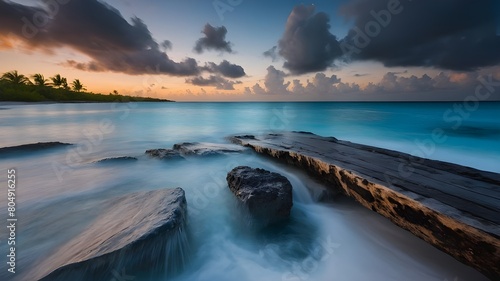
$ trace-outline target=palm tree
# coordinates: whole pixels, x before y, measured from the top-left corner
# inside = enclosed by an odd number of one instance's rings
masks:
[[[60,74],[57,74],[52,77],[50,77],[50,79],[52,82],[51,84],[56,87],[60,87],[62,83],[62,78]]]
[[[68,85],[67,80],[64,76],[61,80],[61,87],[64,89],[69,90],[70,88]]]
[[[52,85],[59,88],[62,88],[68,90],[71,88],[68,85],[67,80],[66,78],[61,76],[60,74],[57,74],[50,78],[52,82]]]
[[[35,85],[40,86],[47,86],[47,83],[46,83],[48,80],[44,78],[45,77],[41,74],[37,73],[38,74],[35,74],[31,77],[34,79]]]
[[[75,79],[72,83],[72,86],[75,91],[78,92],[79,92],[83,90],[87,90],[86,89],[80,81],[79,79]]]
[[[28,78],[22,74],[18,74],[17,70],[12,71],[8,72],[7,72],[2,75],[1,79],[12,83],[15,84],[29,84],[31,83],[29,79],[30,78]]]

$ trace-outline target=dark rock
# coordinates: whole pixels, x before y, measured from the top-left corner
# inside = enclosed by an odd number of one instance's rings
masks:
[[[186,142],[184,143],[175,144],[172,149],[159,149],[147,150],[146,154],[152,157],[160,159],[167,159],[184,158],[190,156],[209,156],[222,155],[236,153],[242,153],[245,149],[240,146],[232,144],[201,143],[196,142],[194,143]]]
[[[182,158],[182,157],[179,151],[174,150],[170,149],[153,149],[151,150],[147,150],[145,153],[151,157],[161,159],[178,159]]]
[[[117,163],[133,161],[137,161],[138,159],[135,157],[128,156],[125,156],[121,157],[114,157],[101,159],[97,161],[94,162],[99,164],[104,163]]]
[[[204,143],[199,143],[197,142],[193,143],[185,142],[186,143],[174,144],[173,149],[185,156],[191,155],[204,156],[219,155],[235,153],[241,153],[244,149],[240,146],[229,144]]]
[[[288,218],[293,204],[292,199],[292,186],[288,179],[280,174],[261,169],[255,169],[245,166],[239,166],[230,171],[226,178],[230,189],[249,211],[254,218],[264,221],[264,223],[271,223]]]
[[[167,278],[179,272],[186,262],[187,247],[189,247],[185,226],[187,215],[187,205],[184,191],[180,188],[176,188],[134,193],[106,201],[108,207],[92,225],[57,251],[49,256],[35,269],[26,276],[25,280],[69,280],[82,281],[87,280],[106,281],[113,280],[116,273],[120,273],[125,269],[128,275],[155,276],[161,276]]]
[[[306,131],[292,131],[292,132],[301,134],[314,135],[314,133]]]
[[[40,142],[38,143],[27,144],[16,146],[6,147],[0,148],[0,155],[7,154],[16,153],[29,152],[33,152],[37,151],[50,149],[67,146],[71,145],[73,145],[69,143],[55,142]]]
[[[234,136],[234,138],[243,139],[247,139],[254,140],[256,139],[255,136],[251,135],[243,135],[241,136]]]

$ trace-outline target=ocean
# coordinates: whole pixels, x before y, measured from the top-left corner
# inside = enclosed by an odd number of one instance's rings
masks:
[[[16,240],[17,250],[17,274],[7,272],[7,233],[2,226],[0,249],[0,280],[29,280],[27,273],[64,245],[98,218],[104,201],[132,192],[170,187],[183,187],[188,203],[191,257],[182,272],[171,280],[380,280],[488,280],[482,275],[394,225],[384,218],[346,198],[341,198],[332,202],[318,202],[310,191],[320,185],[302,172],[251,152],[207,158],[193,158],[186,161],[164,161],[148,158],[143,154],[147,149],[168,148],[180,142],[227,142],[225,137],[235,134],[255,134],[287,130],[312,132],[319,135],[396,150],[427,158],[451,162],[500,174],[500,102],[471,104],[455,103],[257,103],[118,103],[30,104],[26,105],[0,104],[0,147],[40,142],[56,141],[77,144],[71,147],[44,151],[18,153],[0,158],[0,182],[7,187],[7,170],[15,167],[17,177],[16,200],[18,223]],[[245,235],[238,221],[232,194],[226,186],[225,175],[237,165],[248,165],[278,172],[288,177],[293,186],[294,203],[291,226],[275,235]],[[99,159],[122,156],[138,157],[138,161],[124,162],[96,163]],[[0,218],[7,218],[7,192],[3,188],[5,194],[0,197]],[[115,269],[136,281],[142,278],[125,269]]]

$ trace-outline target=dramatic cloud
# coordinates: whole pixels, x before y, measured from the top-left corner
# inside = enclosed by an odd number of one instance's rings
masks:
[[[500,37],[495,35],[495,11],[491,0],[477,2],[466,0],[423,0],[417,1],[358,0],[350,2],[343,7],[342,14],[355,19],[354,26],[342,41],[355,49],[347,51],[353,60],[373,60],[381,62],[386,66],[423,66],[454,70],[470,70],[482,67],[495,65],[500,62]]]
[[[66,64],[86,71],[111,71],[132,74],[141,74],[150,73],[183,76],[197,75],[200,71],[199,67],[194,59],[188,58],[181,62],[175,62],[169,58],[167,54],[162,52],[145,24],[138,18],[132,18],[130,23],[125,20],[117,10],[104,3],[94,0],[72,0],[63,5],[55,1],[47,3],[44,9],[26,6],[10,2],[0,1],[0,40],[4,41],[15,40],[22,41],[29,47],[35,49],[44,49],[50,51],[58,47],[70,47],[90,57],[91,61],[86,63],[71,61],[67,61]],[[168,49],[168,43],[162,46]]]
[[[355,22],[346,37],[340,40],[330,33],[329,16],[322,12],[315,13],[315,7],[302,5],[294,7],[287,21],[284,34],[278,43],[278,54],[285,59],[284,67],[294,74],[301,74],[322,71],[333,65],[336,59],[347,61],[378,61],[389,67],[400,66],[420,66],[459,71],[469,71],[484,67],[497,65],[500,61],[500,24],[500,12],[495,10],[494,3],[499,1],[485,0],[480,4],[467,0],[422,0],[418,1],[400,0],[350,0],[341,9],[341,14]],[[275,49],[264,52],[265,56],[273,58]]]
[[[244,70],[241,66],[234,64],[232,64],[226,60],[224,60],[218,65],[212,62],[207,63],[204,69],[210,72],[215,73],[219,73],[226,77],[233,78],[239,78],[245,76],[246,74]]]
[[[405,73],[387,72],[380,81],[362,87],[355,83],[344,83],[335,75],[328,76],[324,73],[317,73],[309,79],[303,82],[298,79],[287,81],[285,72],[276,69],[271,65],[267,70],[267,74],[262,85],[258,83],[253,86],[245,88],[244,94],[250,98],[261,96],[276,97],[276,101],[286,96],[289,100],[333,100],[354,101],[358,100],[367,101],[399,100],[403,101],[450,100],[460,100],[469,99],[476,94],[479,86],[481,99],[496,100],[500,98],[499,93],[493,90],[500,85],[500,69],[489,69],[483,73],[479,72],[441,72],[433,77],[426,74],[421,76],[409,75]]]
[[[32,20],[34,15],[41,15],[38,17],[42,20],[46,21],[48,16],[47,12],[43,9],[38,7],[30,7],[15,3],[0,0],[0,40],[7,40],[6,36],[12,36],[21,37],[24,30],[23,27],[27,21]]]
[[[206,24],[202,32],[205,36],[197,40],[194,49],[197,53],[201,53],[205,50],[214,50],[224,52],[232,53],[231,43],[225,39],[227,33],[227,29],[223,26],[219,27],[214,27],[209,24]]]
[[[241,84],[241,82],[239,81],[231,81],[224,78],[218,75],[212,75],[208,78],[204,78],[200,76],[186,79],[186,83],[189,83],[198,86],[205,86],[216,87],[216,89],[223,90],[234,90],[234,85],[237,84]]]
[[[301,74],[311,72],[321,71],[331,66],[334,60],[342,55],[339,43],[334,35],[330,33],[329,28],[330,28],[328,15],[322,12],[315,13],[315,6],[305,6],[301,5],[295,7],[289,16],[286,24],[285,31],[278,44],[279,48],[279,53],[285,60],[284,67],[294,74]]]

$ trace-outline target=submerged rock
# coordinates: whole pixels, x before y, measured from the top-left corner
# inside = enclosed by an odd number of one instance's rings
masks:
[[[43,150],[72,145],[73,144],[68,143],[56,142],[37,142],[39,143],[25,144],[17,146],[6,147],[0,148],[0,155],[15,153],[30,152],[38,151]]]
[[[133,161],[137,161],[138,159],[135,157],[128,156],[125,156],[121,157],[114,157],[101,159],[97,161],[94,162],[99,164],[103,163],[117,163]]]
[[[173,147],[174,150],[179,151],[183,155],[192,155],[205,156],[227,154],[244,152],[244,148],[240,146],[229,144],[204,143],[199,143],[197,142],[193,143],[185,142],[186,143],[176,144]]]
[[[109,207],[99,218],[82,233],[63,246],[56,252],[46,258],[26,279],[35,280],[83,280],[109,281],[125,271],[128,276],[139,276],[148,278],[158,276],[165,278],[177,273],[181,270],[186,262],[188,242],[185,228],[187,213],[187,207],[184,191],[180,188],[133,193],[105,202]]]
[[[151,157],[163,160],[164,159],[171,159],[182,158],[182,157],[179,152],[171,149],[150,149],[152,150],[147,150],[145,153]]]
[[[232,142],[233,138],[241,139],[245,139],[256,140],[255,136],[253,135],[241,135],[239,136],[229,137],[229,141],[230,139]]]
[[[236,196],[241,203],[246,206],[253,217],[266,223],[271,223],[288,218],[293,204],[292,199],[292,186],[288,179],[280,174],[257,168],[255,169],[245,166],[239,166],[230,171],[226,178],[230,189]]]
[[[229,154],[236,153],[241,153],[246,149],[238,145],[228,144],[204,143],[195,142],[193,143],[188,142],[184,142],[186,143],[175,144],[172,149],[157,149],[147,150],[146,154],[153,158],[164,159],[170,159],[183,158],[191,156],[209,156]]]

